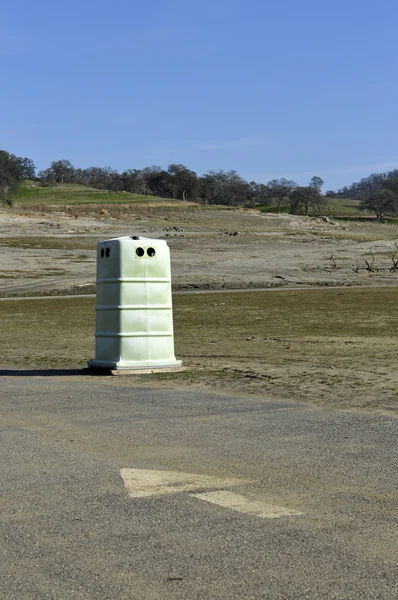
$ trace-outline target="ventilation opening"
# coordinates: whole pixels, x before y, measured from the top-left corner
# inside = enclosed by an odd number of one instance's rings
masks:
[[[143,248],[139,247],[136,250],[136,254],[139,258],[140,257],[144,256],[145,253]]]
[[[110,256],[110,248],[106,248],[105,254],[107,258],[108,257]]]
[[[147,255],[150,257],[154,257],[156,253],[156,252],[154,248],[151,247],[147,249]]]
[[[104,256],[104,249],[102,248],[100,254],[102,259]]]

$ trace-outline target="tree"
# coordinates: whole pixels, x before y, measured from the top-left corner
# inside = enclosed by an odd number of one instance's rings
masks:
[[[396,195],[398,195],[398,177],[391,177],[386,180],[385,180],[383,184],[383,188],[388,189],[394,193]]]
[[[200,200],[203,204],[216,204],[218,182],[212,173],[208,173],[200,177],[198,181],[198,196]]]
[[[284,178],[279,179],[274,179],[269,181],[267,185],[269,189],[270,196],[273,200],[276,206],[279,212],[282,206],[282,205],[286,203],[291,194],[296,187],[297,189],[297,183],[292,180],[288,180]]]
[[[35,166],[32,160],[26,157],[24,158],[20,157],[16,157],[16,160],[19,166],[20,176],[21,180],[28,179],[35,179]]]
[[[112,191],[121,191],[122,187],[121,183],[120,176],[117,171],[113,169],[109,166],[102,168],[103,179],[105,186],[109,194]]]
[[[252,193],[251,186],[233,170],[226,172],[221,170],[219,171],[210,171],[199,179],[198,197],[204,204],[216,204],[234,206],[245,205],[250,200]]]
[[[145,189],[145,183],[141,171],[136,169],[128,169],[122,173],[121,177],[123,186],[123,190],[127,191],[127,192],[144,194],[146,190]]]
[[[157,166],[144,168],[141,172],[147,191],[151,194],[162,197],[169,198],[171,197],[171,175],[166,171]]]
[[[388,186],[390,180],[397,179],[398,177],[398,169],[395,169],[388,172],[380,173],[373,173],[367,177],[362,179],[358,182],[354,182],[349,186],[345,186],[337,191],[339,197],[346,198],[364,200],[368,197],[371,192],[376,191]]]
[[[20,182],[23,178],[23,171],[20,163],[20,159],[14,155],[0,149],[0,203],[10,206],[12,206],[15,194],[18,192]]]
[[[249,206],[253,208],[257,204],[265,204],[269,199],[270,195],[270,191],[268,187],[262,183],[258,183],[254,181],[250,181],[250,187]]]
[[[232,171],[227,172],[226,188],[227,196],[229,200],[228,204],[239,206],[247,204],[251,197],[252,191],[250,185],[234,170],[230,170]]]
[[[55,179],[54,172],[50,169],[45,169],[47,170],[43,170],[39,171],[37,176],[40,182],[43,187],[51,187],[57,184]]]
[[[313,176],[310,181],[309,184],[310,187],[312,187],[320,192],[324,184],[324,182],[322,178],[318,176]]]
[[[361,201],[360,208],[375,213],[377,220],[381,222],[384,217],[398,215],[398,197],[392,190],[386,189],[372,191],[368,196],[368,197]]]
[[[108,178],[108,174],[106,169],[97,167],[91,167],[85,170],[87,180],[87,185],[94,187],[98,189],[107,189]]]
[[[310,207],[319,209],[323,207],[325,203],[326,199],[322,196],[320,192],[317,188],[310,186],[304,186],[302,187],[298,187],[291,193],[290,200],[290,212],[294,214],[303,210],[307,216]]]
[[[49,170],[53,173],[55,181],[58,183],[71,183],[74,179],[74,168],[70,161],[65,159],[53,161],[50,166]]]
[[[172,191],[172,197],[175,198],[185,200],[191,200],[195,198],[198,181],[197,174],[181,164],[170,164],[168,168],[168,173],[171,175],[170,184]]]

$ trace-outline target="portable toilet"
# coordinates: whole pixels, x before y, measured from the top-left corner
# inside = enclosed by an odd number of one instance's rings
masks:
[[[135,236],[128,236],[97,242],[96,318],[96,340],[95,359],[89,361],[88,366],[109,369],[142,369],[180,367],[181,361],[176,360],[174,352],[173,318],[172,307],[170,252],[166,241]]]

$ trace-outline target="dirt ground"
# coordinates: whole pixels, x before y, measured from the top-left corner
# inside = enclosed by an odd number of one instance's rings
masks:
[[[299,400],[320,406],[395,411],[398,407],[398,376],[396,366],[398,352],[397,287],[380,287],[366,288],[358,286],[349,288],[281,289],[266,292],[178,294],[173,297],[176,358],[183,359],[184,372],[104,377],[110,386],[135,387],[140,386],[182,388],[217,391],[221,393]],[[81,378],[88,359],[94,357],[95,298],[90,296],[72,296],[30,300],[0,300],[0,375],[31,375],[42,376],[55,375],[57,380],[72,380],[71,375]]]
[[[191,207],[177,208],[172,205],[144,205],[120,212],[102,207],[37,213],[18,210],[0,212],[0,295],[4,297],[94,293],[95,289],[95,247],[97,241],[123,235],[135,234],[168,240],[171,250],[174,288],[182,290],[222,290],[264,288],[281,288],[269,294],[225,294],[175,297],[174,309],[176,353],[188,369],[183,373],[135,377],[135,385],[184,386],[217,390],[222,392],[290,397],[321,405],[396,410],[398,383],[396,368],[398,322],[395,318],[398,272],[391,270],[398,234],[398,226],[368,222],[325,222],[317,218]],[[0,369],[58,369],[81,368],[94,352],[94,298],[80,299],[71,322],[69,304],[60,308],[61,299],[51,301],[45,312],[47,326],[43,328],[43,307],[31,302],[2,302],[2,343],[0,347]],[[131,380],[122,378],[117,385],[131,385]]]
[[[390,271],[393,256],[396,251],[395,241],[398,237],[398,226],[371,222],[323,221],[319,218],[281,214],[263,214],[257,211],[227,210],[187,206],[183,208],[164,203],[119,207],[84,207],[44,209],[40,212],[17,209],[0,211],[0,296],[9,296],[70,293],[87,293],[95,291],[95,247],[97,241],[119,236],[135,234],[167,240],[171,248],[173,283],[174,289],[221,289],[317,286],[397,285],[398,274]]]

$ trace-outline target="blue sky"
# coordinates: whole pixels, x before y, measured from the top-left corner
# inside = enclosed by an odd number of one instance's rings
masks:
[[[274,177],[289,177],[304,185],[314,173],[325,179],[325,188],[335,189],[374,172],[398,167],[398,43],[398,3],[392,0],[238,0],[156,0],[144,3],[133,0],[71,0],[64,4],[47,0],[3,2],[0,8],[0,74],[3,87],[0,97],[0,148],[32,158],[39,169],[46,168],[52,160],[67,158],[77,167],[110,166],[120,170],[180,162],[200,173],[213,169],[236,169],[245,179],[265,182]]]

